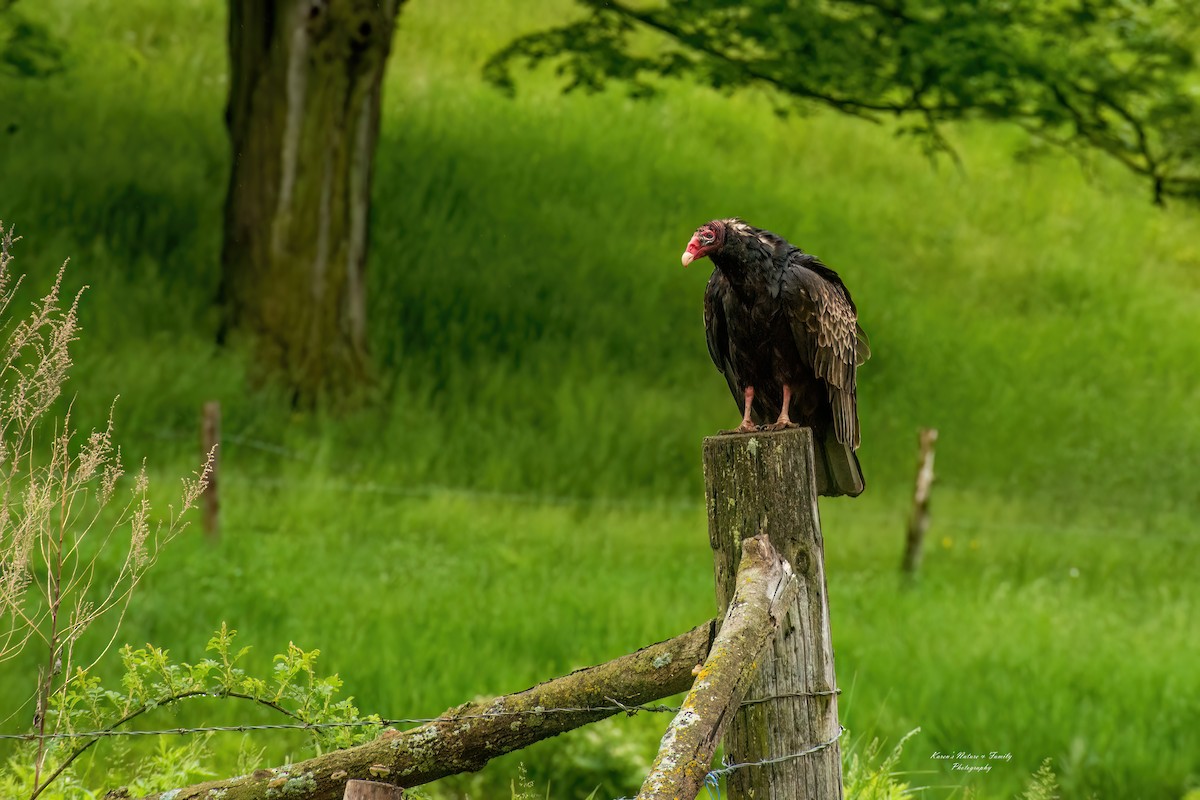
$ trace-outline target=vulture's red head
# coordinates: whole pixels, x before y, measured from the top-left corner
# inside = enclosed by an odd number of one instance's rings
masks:
[[[686,267],[694,260],[706,257],[722,246],[725,236],[726,227],[724,221],[716,220],[703,225],[697,229],[682,256],[682,264]]]

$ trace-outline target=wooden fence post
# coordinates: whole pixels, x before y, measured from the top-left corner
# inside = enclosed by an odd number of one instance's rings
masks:
[[[402,788],[389,784],[372,781],[351,779],[347,781],[344,794],[343,800],[402,800],[404,793]]]
[[[207,485],[201,499],[202,509],[203,528],[209,538],[215,540],[219,535],[219,486],[220,402],[210,401],[203,404],[201,428],[203,458],[212,457],[211,467],[208,476]]]
[[[934,480],[934,446],[938,437],[937,429],[922,428],[919,435],[919,455],[918,468],[915,482],[913,506],[908,524],[905,549],[902,565],[902,572],[910,578],[915,577],[922,562],[924,537],[929,524],[929,503],[932,485]]]
[[[839,800],[843,799],[837,697],[822,539],[817,502],[811,429],[801,428],[772,433],[710,437],[704,441],[704,466],[710,539],[714,554],[718,605],[723,615],[731,599],[744,540],[765,532],[777,551],[789,562],[801,586],[725,739],[727,758],[737,765],[780,758],[777,762],[730,771],[727,784],[731,800]]]

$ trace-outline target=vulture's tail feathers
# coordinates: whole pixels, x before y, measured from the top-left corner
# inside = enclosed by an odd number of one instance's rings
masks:
[[[849,445],[839,442],[832,429],[826,433],[823,441],[816,442],[817,486],[818,494],[824,496],[839,496],[843,495],[856,496],[862,493],[865,487],[865,482],[860,463],[855,452]]]

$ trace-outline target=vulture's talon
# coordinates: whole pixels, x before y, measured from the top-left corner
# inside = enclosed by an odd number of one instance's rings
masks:
[[[771,431],[778,431],[802,427],[797,423],[790,421],[780,421],[764,426],[762,430]]]

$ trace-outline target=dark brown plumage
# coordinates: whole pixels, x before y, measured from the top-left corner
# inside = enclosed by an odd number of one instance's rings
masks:
[[[867,339],[857,321],[857,309],[840,277],[816,258],[774,234],[736,219],[715,220],[698,228],[682,258],[685,266],[697,258],[709,257],[715,266],[705,294],[705,321],[709,352],[745,415],[737,432],[803,426],[813,428],[818,462],[817,488],[824,494],[861,494],[865,485],[855,451],[861,442],[856,403],[856,369],[871,355]]]

